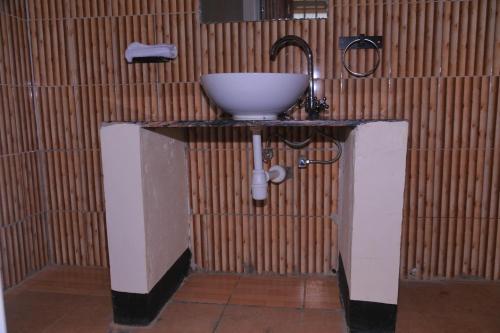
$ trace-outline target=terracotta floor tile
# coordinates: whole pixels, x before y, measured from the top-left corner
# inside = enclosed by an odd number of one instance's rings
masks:
[[[397,331],[414,333],[451,332],[500,332],[500,284],[474,281],[460,282],[453,281],[441,282],[423,282],[405,281],[400,283],[397,325]]]
[[[396,333],[435,333],[440,332],[441,327],[437,327],[434,319],[432,318],[426,317],[419,313],[413,312],[404,312],[398,311],[397,317],[396,328]]]
[[[307,277],[305,285],[305,297],[304,306],[305,308],[326,309],[341,309],[337,279],[334,277]]]
[[[101,296],[106,296],[110,295],[110,285],[109,272],[107,268],[91,267],[55,266],[49,266],[38,273],[33,277],[26,280],[17,288],[30,291],[51,292],[86,295]]]
[[[137,330],[137,332],[146,333],[164,332],[175,333],[206,333],[213,332],[220,318],[221,314],[224,309],[224,305],[212,304],[189,303],[171,302],[166,306],[153,326],[145,329]]]
[[[396,332],[407,333],[468,333],[472,332],[481,333],[496,333],[500,332],[500,316],[489,316],[476,313],[466,314],[453,314],[448,311],[436,311],[436,313],[424,312],[426,313],[410,312],[403,312],[398,313]]]
[[[282,307],[299,308],[303,307],[304,299],[304,291],[305,279],[300,277],[277,277],[255,276],[242,276],[230,300],[229,304],[250,305],[277,307]]]
[[[6,293],[5,298],[5,307],[8,331],[17,333],[28,332],[41,332],[83,304],[88,300],[88,296],[74,295],[55,293],[24,291],[15,294]]]
[[[342,333],[346,332],[342,311],[324,310],[276,308],[245,306],[228,305],[216,330],[217,333],[258,333],[262,332],[269,333],[306,333],[310,332],[319,333]]]
[[[316,333],[323,332],[339,332],[346,333],[348,332],[343,311],[335,310],[304,309],[303,316],[303,320],[298,325],[299,329],[295,332],[312,332]]]
[[[174,300],[179,301],[184,301],[206,303],[226,304],[228,301],[240,277],[239,275],[234,275],[202,274],[191,274],[176,293],[174,296]]]
[[[105,269],[62,267],[50,267],[37,274],[20,285],[5,292],[4,296],[9,333],[26,332],[105,332],[124,333],[149,332],[212,332],[216,327],[218,332],[314,332],[344,332],[343,312],[339,310],[310,308],[330,308],[339,306],[337,284],[333,277],[312,277],[250,276],[203,274],[192,274],[174,297],[183,301],[173,301],[167,305],[156,322],[149,328],[119,327],[111,324],[111,300],[109,296],[109,280]],[[463,332],[486,333],[500,333],[500,283],[480,281],[466,281],[426,282],[402,281],[400,287],[397,326],[397,332],[410,333],[459,333]],[[224,312],[224,306],[219,304],[201,304],[195,302],[219,303],[224,304],[229,301],[233,304],[246,304],[251,305],[228,305]]]
[[[75,304],[72,308],[72,310],[43,331],[43,333],[64,333],[68,332],[75,333],[102,332],[108,332],[112,319],[112,307],[110,297],[96,296],[90,296],[79,304]]]
[[[451,313],[475,313],[487,315],[498,315],[500,308],[490,306],[493,304],[500,304],[500,283],[489,283],[473,281],[469,282],[458,282],[454,281],[442,282],[411,282],[405,281],[400,283],[399,297],[398,302],[400,311],[412,311],[426,313],[431,308],[440,309],[445,309]],[[432,306],[430,307],[429,300],[432,300]]]

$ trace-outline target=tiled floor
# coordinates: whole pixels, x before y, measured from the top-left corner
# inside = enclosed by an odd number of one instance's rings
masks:
[[[402,281],[400,287],[398,307],[397,332],[414,333],[500,333],[500,282],[469,281],[437,282],[416,282]]]
[[[171,306],[175,307],[189,308],[192,304],[211,303],[214,316],[212,318],[204,317],[204,330],[197,329],[189,330],[180,325],[178,332],[333,332],[346,332],[345,325],[338,295],[337,283],[334,277],[290,277],[222,275],[193,274],[175,295],[172,304],[167,305],[167,311],[160,316],[160,322],[151,329],[144,332],[161,332],[155,327],[168,320],[168,310]],[[164,332],[176,331],[172,328]]]
[[[33,277],[25,281],[20,285],[7,291],[4,295],[6,308],[7,325],[9,333],[22,332],[70,332],[74,333],[99,332],[107,332],[112,319],[111,308],[111,302],[109,294],[109,280],[107,270],[91,268],[49,267]]]
[[[24,332],[111,332],[115,333],[192,332],[314,332],[346,332],[342,311],[339,304],[337,284],[334,277],[291,277],[203,274],[192,274],[161,312],[158,318],[150,327],[139,329],[110,325],[112,319],[107,270],[89,268],[49,267],[5,294],[7,318],[9,333]],[[496,282],[401,282],[397,331],[405,333],[462,332],[487,333],[500,333],[500,283]]]

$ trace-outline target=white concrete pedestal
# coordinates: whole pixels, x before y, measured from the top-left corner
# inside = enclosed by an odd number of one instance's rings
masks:
[[[148,324],[166,300],[157,295],[170,295],[181,281],[190,259],[188,239],[189,230],[188,183],[188,171],[183,129],[167,127],[152,129],[143,128],[141,124],[118,124],[102,126],[101,137],[108,240],[115,321],[127,324]],[[332,125],[349,132],[340,162],[339,213],[335,221],[339,224],[339,280],[348,323],[353,330],[362,331],[367,328],[393,331],[397,307],[400,248],[408,127],[405,121],[355,122],[346,123],[331,121]]]
[[[398,292],[401,230],[404,192],[408,127],[407,122],[397,121],[373,122],[359,125],[351,131],[344,145],[343,155],[341,159],[339,180],[340,184],[338,221],[339,225],[339,254],[341,258],[341,267],[339,267],[339,280],[348,323],[351,329],[359,331],[374,329],[394,330]]]
[[[153,318],[164,303],[162,297],[176,289],[189,262],[188,247],[189,222],[187,158],[182,130],[165,128],[150,130],[135,124],[114,124],[101,127],[101,140],[108,244],[115,322],[126,324],[146,324]]]

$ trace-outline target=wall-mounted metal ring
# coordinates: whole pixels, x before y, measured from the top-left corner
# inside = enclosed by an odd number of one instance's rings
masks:
[[[366,77],[374,73],[377,69],[380,63],[381,57],[380,53],[380,49],[376,42],[368,38],[359,38],[350,42],[345,48],[342,54],[342,58],[341,60],[344,67],[351,75],[358,77]],[[366,42],[372,45],[376,52],[376,60],[373,68],[365,73],[359,73],[354,71],[345,61],[345,57],[348,51],[355,45],[362,42]]]

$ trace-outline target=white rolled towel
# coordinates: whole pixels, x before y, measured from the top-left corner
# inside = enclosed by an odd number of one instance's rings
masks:
[[[177,47],[172,44],[161,44],[149,45],[136,42],[132,42],[127,48],[125,52],[125,57],[128,63],[137,62],[145,62],[164,61],[177,58]]]

